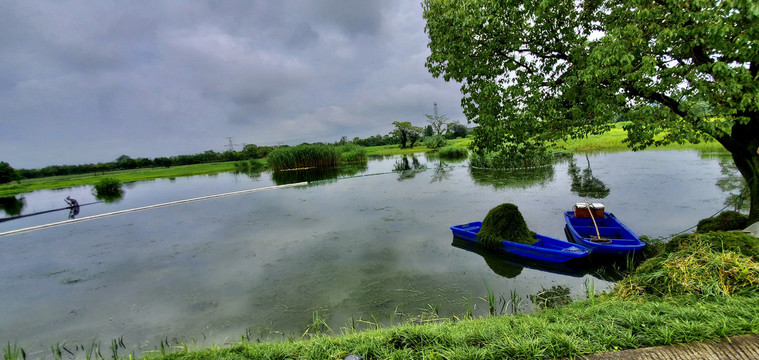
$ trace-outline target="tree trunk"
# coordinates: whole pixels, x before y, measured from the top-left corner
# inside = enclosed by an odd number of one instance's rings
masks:
[[[749,189],[750,201],[749,224],[759,221],[759,115],[754,115],[748,123],[744,124],[736,123],[732,128],[731,136],[729,138],[717,139],[731,154],[736,166],[746,181]]]
[[[736,153],[731,154],[738,169],[746,181],[749,189],[750,201],[749,224],[759,221],[759,154],[757,154],[755,148],[754,156],[746,157]]]

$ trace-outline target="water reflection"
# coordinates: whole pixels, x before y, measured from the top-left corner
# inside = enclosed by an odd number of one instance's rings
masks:
[[[335,180],[341,177],[354,176],[367,171],[368,167],[367,163],[354,163],[337,168],[319,169],[314,168],[301,170],[279,171],[272,172],[272,179],[276,185],[283,185],[304,182],[313,182],[329,180]],[[324,182],[328,183],[329,181]]]
[[[469,172],[476,185],[491,186],[497,189],[506,188],[525,188],[535,186],[543,186],[554,180],[554,165],[534,168],[511,170],[497,170],[474,168],[470,168]]]
[[[602,181],[593,175],[588,156],[586,153],[587,167],[581,171],[575,163],[574,158],[571,159],[568,165],[568,173],[572,180],[570,187],[572,192],[576,193],[579,197],[589,197],[597,199],[602,199],[606,197],[610,194],[610,191]]]
[[[97,191],[94,195],[97,200],[107,203],[117,203],[123,199],[124,197],[125,191],[121,190],[115,193],[97,193]]]
[[[445,181],[443,180],[448,180],[451,176],[453,167],[444,162],[443,162],[441,158],[435,166],[434,171],[431,179],[431,183]]]
[[[507,278],[514,278],[521,274],[522,270],[526,268],[562,275],[574,277],[582,277],[589,273],[589,268],[580,264],[564,264],[542,263],[531,262],[505,253],[496,252],[485,249],[474,243],[454,237],[453,239],[452,246],[477,254],[483,257],[488,266],[494,273]]]
[[[0,206],[3,210],[8,216],[15,216],[20,215],[22,210],[26,204],[25,203],[25,198],[22,196],[18,197],[12,196],[14,197],[0,197]]]
[[[393,170],[394,171],[399,173],[398,181],[402,181],[414,178],[418,172],[423,171],[427,169],[427,165],[420,162],[416,155],[410,155],[411,160],[409,160],[409,156],[405,155],[396,161]]]

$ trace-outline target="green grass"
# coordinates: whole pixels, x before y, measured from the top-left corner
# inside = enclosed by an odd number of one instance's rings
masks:
[[[36,190],[65,188],[86,185],[94,185],[104,178],[109,177],[125,183],[162,178],[172,178],[186,176],[210,174],[232,171],[235,169],[235,162],[224,162],[220,163],[216,163],[176,166],[168,168],[151,168],[108,172],[104,173],[49,177],[33,179],[26,179],[8,184],[0,185],[0,197],[7,197]],[[260,163],[265,165],[265,160],[252,160]]]
[[[437,149],[431,149],[421,144],[416,144],[414,148],[401,149],[396,143],[395,145],[388,145],[367,147],[367,156],[405,155],[408,155],[416,153],[433,151]],[[447,146],[457,146],[468,147],[472,140],[470,136],[466,138],[460,138],[449,140],[447,140]]]
[[[586,138],[580,139],[572,139],[565,141],[559,141],[554,147],[555,150],[569,150],[577,152],[594,152],[605,151],[609,152],[618,151],[626,151],[630,149],[622,141],[626,136],[626,131],[624,131],[621,124],[617,124],[611,130],[603,134],[597,135],[591,135]],[[726,151],[722,145],[715,141],[710,141],[697,144],[670,144],[665,146],[653,147],[647,148],[650,150],[697,150],[704,153],[717,152],[724,152]]]
[[[521,314],[459,320],[438,319],[434,321],[410,322],[386,328],[377,325],[378,329],[356,332],[347,325],[339,336],[333,336],[316,313],[309,332],[304,335],[305,340],[289,339],[285,341],[260,343],[249,337],[241,336],[241,341],[225,348],[216,346],[206,349],[188,349],[188,345],[161,348],[143,355],[147,359],[187,360],[210,359],[341,359],[350,354],[357,354],[366,359],[537,359],[570,358],[599,352],[703,341],[751,333],[759,333],[759,297],[738,297],[707,301],[693,297],[679,297],[671,299],[659,299],[644,301],[629,301],[614,299],[599,301],[584,300],[557,308],[544,309],[533,314]],[[16,344],[9,343],[4,351],[6,360],[22,360],[23,349]]]

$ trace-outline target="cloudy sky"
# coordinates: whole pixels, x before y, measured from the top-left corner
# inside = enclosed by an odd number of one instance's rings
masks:
[[[230,136],[236,144],[274,145],[339,140],[342,136],[363,137],[390,132],[393,121],[409,121],[418,126],[426,125],[424,114],[433,112],[433,102],[438,102],[439,112],[463,123],[458,84],[433,78],[423,65],[429,52],[419,1],[397,0],[345,0],[133,1],[53,1],[3,0],[0,4],[0,159],[18,168],[111,161],[124,154],[134,157],[154,157],[196,153],[208,150],[223,151]]]

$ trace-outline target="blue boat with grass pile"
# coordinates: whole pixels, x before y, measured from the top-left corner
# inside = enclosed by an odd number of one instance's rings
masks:
[[[612,256],[621,255],[633,255],[643,250],[646,245],[636,234],[621,222],[611,213],[604,211],[604,205],[599,203],[577,203],[571,211],[563,212],[566,224],[566,235],[569,240],[592,249],[594,255],[608,255]]]
[[[588,256],[591,252],[589,248],[581,245],[537,234],[535,234],[536,241],[529,245],[506,240],[502,241],[499,250],[517,256],[532,260],[542,261],[554,263],[561,263]],[[466,224],[452,226],[451,229],[455,237],[475,243],[477,243],[477,234],[480,230],[482,226],[482,222],[477,221]]]

